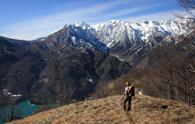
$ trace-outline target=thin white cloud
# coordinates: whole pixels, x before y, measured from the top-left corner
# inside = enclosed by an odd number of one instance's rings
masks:
[[[6,27],[7,32],[2,32],[2,34],[1,35],[13,38],[21,39],[30,40],[40,37],[45,36],[49,34],[54,31],[58,30],[58,29],[63,27],[66,24],[68,24],[81,21],[87,21],[87,19],[97,16],[96,14],[104,12],[105,10],[121,4],[121,1],[119,0],[112,2],[108,2],[105,4],[101,4],[87,8],[78,9],[71,11],[66,11],[55,15],[51,15],[28,21],[23,22],[14,24]],[[124,3],[129,1],[125,1],[122,4],[126,4]]]
[[[138,21],[149,20],[155,21],[168,20],[177,18],[179,16],[190,16],[189,14],[183,11],[179,10],[175,10],[171,11],[161,12],[158,13],[150,14],[142,16],[140,16],[125,18],[124,20]],[[192,13],[195,13],[195,11],[192,11]]]
[[[114,17],[121,16],[129,14],[133,14],[137,12],[143,11],[148,9],[151,8],[161,5],[167,4],[169,1],[166,1],[162,3],[154,3],[156,2],[144,5],[142,5],[135,7],[131,8],[127,8],[121,9],[113,13],[104,14],[103,17]]]
[[[120,9],[114,12],[108,13],[106,13],[102,14],[102,16],[98,18],[96,17],[89,19],[88,22],[90,22],[92,24],[101,23],[109,19],[115,19],[120,18],[121,21],[121,19],[123,20],[127,18],[126,16],[125,18],[125,16],[133,14],[149,9],[154,7],[159,6],[165,5],[169,3],[169,1],[164,1],[166,2],[160,3],[156,2],[147,4],[143,4],[139,6],[128,8],[126,8]]]

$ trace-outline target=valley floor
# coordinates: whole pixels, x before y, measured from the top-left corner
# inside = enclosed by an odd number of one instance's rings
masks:
[[[43,112],[37,114],[26,118],[25,119],[12,122],[9,124],[195,124],[195,108],[186,105],[175,101],[166,100],[162,99],[155,98],[143,95],[138,95],[133,99],[132,106],[132,111],[127,113],[122,109],[121,102],[121,96],[113,96],[101,99],[85,101],[68,105],[63,106],[58,108]]]

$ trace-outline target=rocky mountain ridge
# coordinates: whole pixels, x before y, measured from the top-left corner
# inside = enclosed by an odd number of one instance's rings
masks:
[[[79,48],[85,48],[96,49],[102,52],[108,52],[114,56],[118,56],[136,66],[142,59],[145,54],[146,53],[153,48],[158,46],[164,43],[171,42],[179,42],[175,39],[180,36],[185,36],[189,35],[193,31],[195,23],[195,19],[188,17],[184,17],[173,20],[159,22],[155,21],[134,22],[113,20],[103,23],[92,25],[87,24],[83,22],[77,23],[70,25],[66,25],[60,30],[55,33],[48,36],[40,40],[42,42],[46,41],[47,47],[61,46],[59,47],[73,46]]]

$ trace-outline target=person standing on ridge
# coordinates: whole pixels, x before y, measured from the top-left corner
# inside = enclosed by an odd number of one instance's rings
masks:
[[[129,81],[125,82],[126,84],[126,85],[123,97],[122,100],[123,98],[123,109],[126,111],[130,111],[131,109],[131,104],[132,98],[135,94],[135,89],[133,84],[130,83],[132,82],[127,82]]]

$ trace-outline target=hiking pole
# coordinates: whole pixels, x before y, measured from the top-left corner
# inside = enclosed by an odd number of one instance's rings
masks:
[[[121,101],[123,101],[125,95],[123,95],[123,98],[122,96]]]

